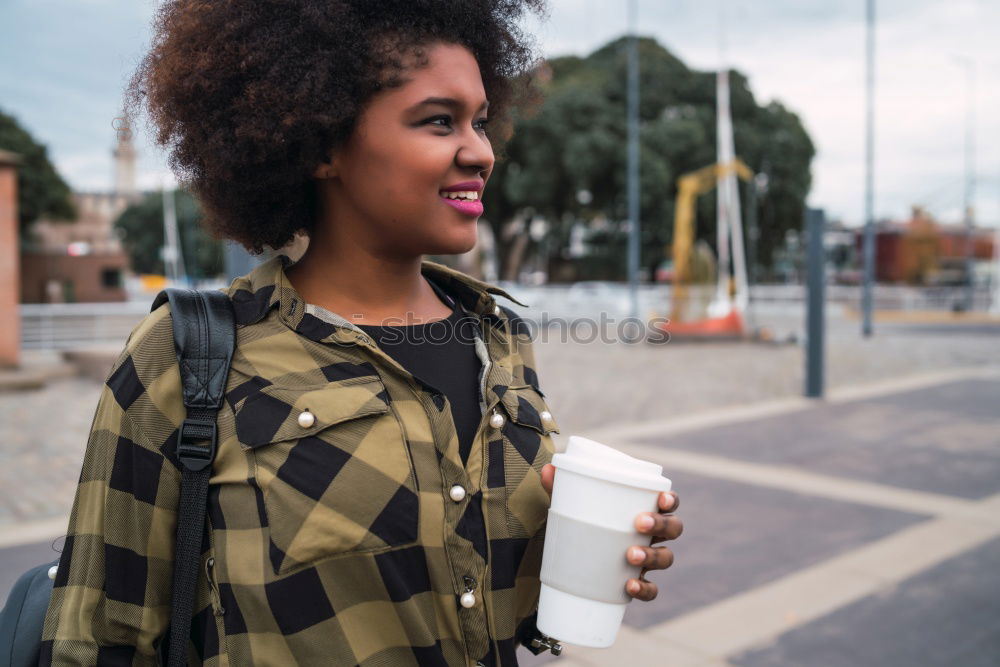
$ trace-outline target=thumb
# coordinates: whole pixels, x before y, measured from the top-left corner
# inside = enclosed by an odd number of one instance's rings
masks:
[[[551,464],[545,464],[541,471],[541,478],[542,486],[551,498],[554,479],[555,467]]]

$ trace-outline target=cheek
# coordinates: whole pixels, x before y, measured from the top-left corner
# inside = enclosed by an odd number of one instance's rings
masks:
[[[383,186],[379,189],[393,201],[405,200],[412,205],[418,201],[433,201],[447,176],[451,162],[440,146],[417,144],[399,148],[391,154],[379,159],[379,174],[374,179]]]
[[[369,135],[360,150],[352,155],[351,165],[348,169],[351,174],[348,197],[354,200],[356,208],[369,218],[369,223],[379,230],[376,234],[390,234],[396,237],[397,230],[405,229],[406,233],[420,237],[429,234],[436,235],[440,220],[450,212],[439,201],[439,188],[455,179],[453,174],[454,146],[440,138],[406,133]]]

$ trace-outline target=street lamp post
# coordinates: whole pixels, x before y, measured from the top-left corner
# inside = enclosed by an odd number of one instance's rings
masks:
[[[867,27],[866,32],[866,118],[865,159],[865,217],[863,243],[863,252],[862,335],[867,338],[872,336],[873,331],[872,316],[872,295],[875,267],[874,208],[874,105],[875,83],[875,36],[876,0],[866,0]]]
[[[972,311],[974,303],[974,247],[973,243],[975,182],[975,95],[976,73],[975,62],[970,58],[962,56],[954,57],[965,69],[966,80],[965,101],[966,107],[964,137],[964,173],[963,208],[965,271],[966,280],[965,311]]]
[[[635,319],[639,317],[638,294],[638,279],[640,258],[639,155],[639,121],[638,117],[639,95],[638,75],[639,71],[638,40],[636,29],[637,0],[629,0],[628,9],[628,18],[629,28],[627,97],[628,101],[627,136],[627,185],[629,229],[627,261],[630,299],[630,316]]]

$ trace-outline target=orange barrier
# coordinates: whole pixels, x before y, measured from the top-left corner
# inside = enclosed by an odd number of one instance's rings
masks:
[[[671,340],[682,339],[726,339],[743,338],[745,334],[744,322],[738,311],[733,309],[727,316],[684,322],[671,322],[652,324],[653,327],[669,334]]]

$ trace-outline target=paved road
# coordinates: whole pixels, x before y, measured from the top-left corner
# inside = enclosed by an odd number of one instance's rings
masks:
[[[860,342],[845,329],[830,332],[830,385],[840,387],[958,366],[948,382],[929,380],[906,389],[880,390],[862,400],[773,403],[799,394],[802,350],[797,346],[697,345],[656,347],[539,341],[543,386],[565,434],[627,435],[613,444],[664,464],[684,499],[685,536],[676,546],[677,566],[655,577],[663,591],[657,602],[631,605],[617,646],[601,653],[569,647],[560,662],[568,667],[650,659],[670,665],[937,664],[997,664],[1000,616],[991,597],[976,594],[974,582],[993,583],[1000,528],[1000,379],[982,370],[999,361],[996,338],[950,330],[942,334],[910,332]],[[67,513],[98,385],[70,379],[33,393],[0,395],[0,545],[26,526]],[[53,554],[49,539],[0,550],[0,598],[17,572]],[[738,418],[714,408],[751,404]],[[525,656],[523,665],[547,660]],[[690,415],[706,411],[707,417],[692,421]],[[843,657],[815,662],[811,656]]]
[[[630,604],[620,642],[606,651],[568,647],[562,659],[525,657],[522,664],[611,665],[621,660],[660,659],[660,664],[773,666],[1000,665],[1000,576],[996,567],[1000,547],[1000,374],[970,375],[967,379],[891,391],[859,400],[841,400],[782,409],[778,416],[767,405],[738,421],[638,438],[622,444],[633,454],[663,463],[683,499],[684,536],[675,545],[675,568],[653,576],[663,592],[655,602]]]

